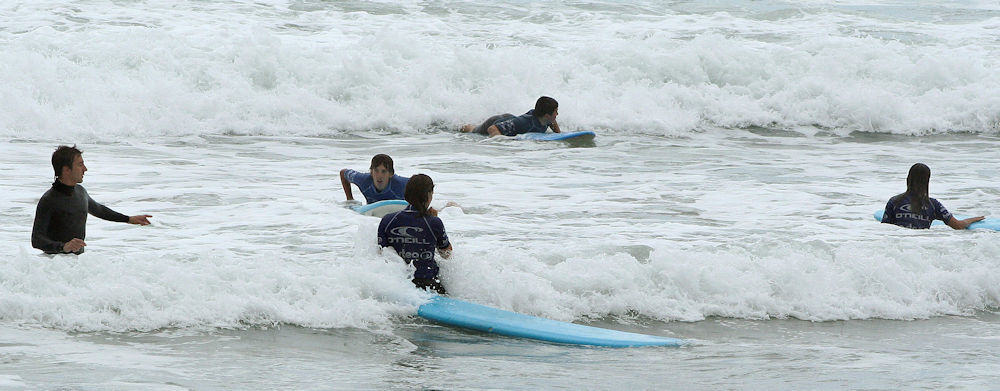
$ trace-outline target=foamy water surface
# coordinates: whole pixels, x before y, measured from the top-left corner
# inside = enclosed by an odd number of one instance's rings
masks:
[[[0,27],[4,108],[0,108],[0,131],[9,136],[95,137],[107,141],[122,137],[232,133],[278,135],[335,134],[353,130],[390,129],[408,132],[455,126],[500,112],[520,111],[542,93],[562,98],[562,112],[588,115],[563,117],[566,125],[630,134],[677,135],[704,128],[762,126],[792,129],[822,127],[840,133],[858,131],[910,134],[959,132],[996,133],[999,86],[996,31],[1000,26],[1000,10],[991,2],[934,2],[869,4],[798,2],[723,2],[714,4],[641,2],[529,3],[430,2],[378,3],[346,2],[210,2],[188,5],[152,1],[140,3],[39,3],[7,5],[0,10],[11,22]]]

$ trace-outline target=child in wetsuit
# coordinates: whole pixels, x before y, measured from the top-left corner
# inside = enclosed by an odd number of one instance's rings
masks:
[[[928,229],[934,220],[941,220],[954,229],[966,229],[971,223],[983,220],[983,216],[975,217],[962,220],[957,219],[937,200],[928,196],[930,171],[929,167],[921,163],[917,163],[910,167],[907,179],[907,191],[891,198],[887,203],[881,222],[914,229]]]
[[[478,133],[492,137],[497,135],[512,136],[527,133],[544,133],[550,128],[556,133],[560,133],[560,129],[556,119],[558,115],[558,102],[554,99],[543,95],[536,101],[535,108],[520,116],[515,116],[509,113],[492,116],[478,126],[469,124],[462,127],[460,132],[467,133]]]
[[[412,282],[419,288],[432,290],[440,294],[447,294],[438,277],[439,268],[435,260],[435,252],[439,252],[443,258],[449,258],[452,248],[442,222],[437,213],[430,205],[433,195],[434,183],[428,175],[418,174],[411,177],[405,188],[405,199],[409,204],[405,210],[383,216],[378,229],[378,243],[380,247],[392,247],[402,259],[416,268]]]

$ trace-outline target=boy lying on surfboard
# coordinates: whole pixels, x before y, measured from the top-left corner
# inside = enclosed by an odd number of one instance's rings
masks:
[[[520,116],[515,116],[509,113],[492,116],[478,126],[470,124],[465,125],[460,129],[464,133],[478,133],[493,137],[498,135],[513,136],[526,133],[545,133],[549,127],[556,133],[560,133],[560,129],[556,119],[558,115],[558,102],[554,99],[543,95],[536,101],[535,108]]]

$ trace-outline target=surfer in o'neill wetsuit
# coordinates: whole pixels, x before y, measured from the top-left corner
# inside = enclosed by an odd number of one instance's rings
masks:
[[[378,230],[378,243],[380,247],[392,247],[403,260],[415,267],[413,282],[418,288],[433,290],[440,294],[447,294],[438,277],[439,268],[435,260],[435,251],[445,258],[450,256],[452,248],[441,219],[437,217],[437,211],[429,207],[433,197],[434,183],[428,175],[418,174],[411,177],[405,188],[405,200],[410,204],[404,210],[386,215],[381,220]]]
[[[68,253],[80,254],[84,251],[86,231],[86,223],[88,214],[105,220],[142,225],[150,224],[148,219],[151,215],[126,216],[94,201],[80,184],[87,169],[82,158],[82,152],[75,147],[59,146],[52,156],[52,165],[56,175],[56,179],[51,188],[42,196],[37,205],[33,226],[31,240],[32,246],[49,254]]]
[[[467,133],[477,133],[487,135],[491,137],[499,135],[512,136],[525,133],[545,133],[549,127],[556,133],[560,133],[560,129],[556,119],[558,115],[558,102],[551,97],[543,96],[536,100],[535,108],[520,116],[515,116],[509,113],[492,116],[478,126],[469,124],[462,127],[460,132]]]
[[[938,200],[929,197],[929,179],[931,173],[929,167],[921,163],[915,163],[910,169],[907,178],[907,191],[891,198],[887,203],[881,222],[893,224],[904,227],[916,229],[926,229],[930,227],[933,220],[941,220],[954,229],[965,229],[972,223],[983,220],[983,216],[974,217],[960,220],[955,218]]]

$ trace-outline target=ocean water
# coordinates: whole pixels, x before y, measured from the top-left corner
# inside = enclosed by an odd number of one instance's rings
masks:
[[[956,214],[1000,217],[1000,71],[1000,4],[984,1],[719,1],[687,2],[269,1],[250,2],[92,1],[0,3],[0,269],[0,390],[550,389],[995,389],[1000,366],[1000,239],[994,231],[908,230],[876,223],[871,215],[905,187],[906,171],[916,161],[932,167],[931,194]],[[453,296],[499,308],[600,327],[687,339],[687,347],[619,349],[567,346],[484,334],[436,325],[414,316],[427,294],[411,288],[407,266],[376,248],[377,220],[347,210],[337,174],[342,167],[364,170],[377,152],[390,154],[400,175],[429,174],[436,182],[435,201],[456,251],[441,263],[443,278]],[[89,219],[86,254],[48,257],[29,247],[36,202],[51,182],[50,154],[58,144],[78,144],[89,167],[84,183],[93,198],[125,214],[151,213],[153,225],[141,227]],[[455,129],[498,113],[527,111],[540,94],[559,99],[561,128],[598,132],[593,143],[528,142],[460,134]]]

